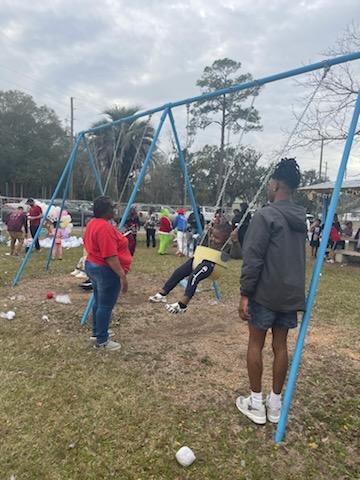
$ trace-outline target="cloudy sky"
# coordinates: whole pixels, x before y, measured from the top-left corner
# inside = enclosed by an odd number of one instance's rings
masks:
[[[248,71],[255,77],[261,77],[323,59],[321,52],[332,46],[350,23],[360,21],[359,0],[190,0],[0,0],[0,89],[20,89],[34,96],[36,101],[51,106],[65,123],[69,121],[69,96],[75,97],[75,130],[80,131],[99,119],[104,108],[115,103],[122,105],[138,105],[145,109],[200,93],[195,84],[204,68],[218,58],[228,57],[242,62],[244,71]],[[247,136],[246,141],[263,152],[269,152],[286,141],[283,131],[290,130],[294,122],[292,112],[304,92],[291,79],[266,87],[256,103],[265,129],[260,134]],[[300,152],[296,153],[304,168],[318,168],[319,151]],[[341,150],[334,145],[325,151],[331,177],[335,175]],[[357,147],[353,152],[348,172],[349,176],[360,174],[360,153]],[[208,130],[199,133],[198,143],[218,142],[217,131]],[[183,132],[185,114],[184,109],[180,109],[175,113]],[[162,146],[166,147],[166,129]],[[355,71],[360,72],[359,65],[354,65]]]

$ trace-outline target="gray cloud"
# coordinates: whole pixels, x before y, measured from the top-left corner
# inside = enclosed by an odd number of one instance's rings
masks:
[[[1,0],[0,35],[0,89],[19,88],[33,94],[38,103],[45,103],[54,108],[61,118],[69,121],[69,97],[74,95],[76,108],[76,129],[81,130],[98,120],[102,109],[114,103],[129,105],[136,104],[146,108],[198,94],[196,82],[205,66],[217,59],[226,56],[242,62],[244,71],[250,71],[254,77],[260,77],[321,59],[320,53],[333,44],[342,31],[351,21],[359,19],[358,0],[227,0],[220,2],[213,0],[108,0],[101,2],[78,0],[54,0],[47,2],[40,0]],[[298,101],[304,93],[289,80],[266,87],[257,101],[257,107],[261,113],[264,127],[263,132],[247,135],[247,141],[263,152],[270,152],[285,141],[284,130],[289,130],[293,124],[292,108],[298,108]],[[318,152],[296,152],[305,168],[317,167]],[[328,150],[330,174],[335,175],[340,153],[339,147],[335,146]],[[198,144],[217,140],[216,129],[199,133]],[[179,126],[183,132],[185,113],[183,109],[175,113]],[[354,160],[349,169],[354,174],[360,173],[360,169]]]

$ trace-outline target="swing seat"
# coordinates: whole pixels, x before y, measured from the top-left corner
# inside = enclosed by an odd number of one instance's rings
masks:
[[[221,274],[223,269],[227,267],[227,263],[221,260],[221,251],[216,250],[211,248],[199,245],[196,249],[194,255],[193,268],[196,268],[203,260],[207,260],[216,264],[214,270],[210,276],[211,279],[214,280],[218,279]]]

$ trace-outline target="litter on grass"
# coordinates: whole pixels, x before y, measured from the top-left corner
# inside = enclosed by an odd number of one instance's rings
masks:
[[[11,320],[16,317],[14,316],[16,315],[15,312],[10,310],[11,311],[5,312],[0,312],[0,317],[8,320]]]
[[[194,453],[189,447],[185,446],[182,446],[177,452],[175,456],[179,464],[185,467],[189,466],[194,462],[196,458]]]
[[[57,303],[66,304],[70,304],[72,303],[70,298],[69,295],[65,294],[66,295],[56,295],[55,300]]]

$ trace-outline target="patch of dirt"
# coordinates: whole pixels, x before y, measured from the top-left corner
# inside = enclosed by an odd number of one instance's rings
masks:
[[[211,400],[223,403],[231,392],[249,392],[246,367],[247,325],[237,317],[237,298],[213,306],[213,293],[206,290],[196,296],[184,316],[169,315],[162,304],[149,304],[148,297],[156,291],[158,280],[154,275],[139,274],[129,279],[129,293],[122,296],[114,311],[112,328],[123,345],[121,357],[130,369],[146,372],[149,383],[162,388],[165,395],[175,398],[181,394],[182,403],[201,405]],[[60,328],[67,333],[82,338],[89,336],[89,327],[81,328],[79,323],[89,295],[78,286],[80,281],[70,276],[62,275],[22,282],[16,289],[1,289],[0,310],[6,304],[8,309],[16,308],[17,317],[30,332],[35,326],[37,335],[56,335]],[[351,362],[358,368],[359,353],[349,343],[349,330],[344,328],[317,326],[315,321],[307,337],[302,368],[305,374],[315,364],[323,362],[335,350],[347,362]],[[272,366],[271,335],[269,333],[264,352],[264,392],[271,388]],[[73,305],[62,305],[46,298],[47,291],[54,291],[59,294],[69,294]],[[290,332],[289,339],[290,352],[294,347],[296,332]],[[179,286],[171,295],[170,300],[176,300],[183,290]],[[23,295],[26,300],[9,300],[14,295]],[[46,326],[41,319],[44,314],[50,318]]]

